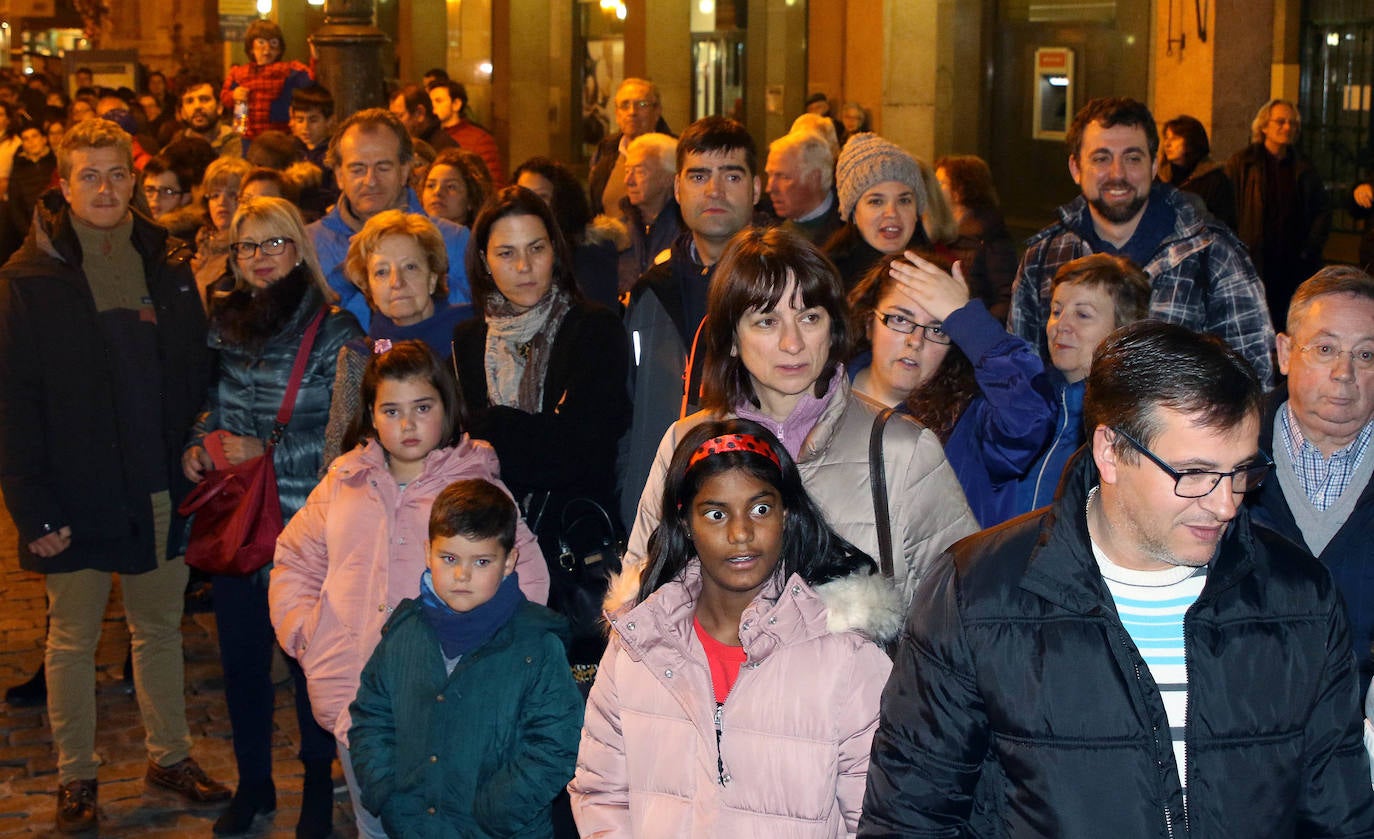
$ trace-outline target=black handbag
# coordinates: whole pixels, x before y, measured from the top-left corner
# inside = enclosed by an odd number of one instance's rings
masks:
[[[607,636],[603,616],[603,604],[611,577],[621,572],[625,543],[611,516],[601,504],[591,498],[574,498],[563,505],[553,536],[558,548],[557,556],[546,556],[550,577],[549,608],[566,618],[572,631],[567,653],[574,677],[585,697],[595,678],[597,666],[606,648]],[[526,513],[527,524],[536,534],[543,534],[542,526],[550,495],[546,492],[536,495]]]

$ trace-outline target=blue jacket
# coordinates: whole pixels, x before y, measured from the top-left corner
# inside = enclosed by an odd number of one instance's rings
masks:
[[[974,376],[979,390],[956,422],[943,449],[963,489],[973,513],[982,527],[991,527],[1015,515],[1016,485],[1043,447],[1051,431],[1054,413],[1051,385],[1038,354],[1027,342],[1007,332],[979,300],[973,300],[954,312],[943,323],[944,330],[974,365]],[[856,374],[863,364],[850,372]]]
[[[1048,505],[1052,502],[1065,467],[1070,457],[1084,442],[1083,414],[1083,400],[1086,387],[1086,378],[1070,385],[1057,369],[1051,368],[1049,374],[1051,383],[1055,390],[1056,422],[1052,438],[1025,476],[1017,484],[1014,514],[1019,514]]]
[[[525,602],[486,644],[466,654],[448,675],[436,633],[424,618],[418,599],[402,601],[383,629],[382,639],[362,673],[357,699],[351,704],[350,756],[358,778],[363,806],[380,817],[388,834],[397,837],[552,837],[550,802],[573,777],[583,715],[582,700],[571,675],[561,636],[567,632],[564,620],[544,607]]]
[[[339,307],[353,314],[364,330],[369,328],[371,311],[363,294],[344,274],[344,263],[353,233],[341,215],[341,207],[348,198],[341,196],[332,209],[324,216],[307,227],[329,285],[340,297]],[[465,257],[470,234],[468,228],[445,219],[426,216],[442,233],[448,254],[449,268],[447,280],[449,291],[449,302],[454,305],[471,304],[472,300],[465,268]],[[406,212],[425,215],[422,204],[413,189],[406,187]]]

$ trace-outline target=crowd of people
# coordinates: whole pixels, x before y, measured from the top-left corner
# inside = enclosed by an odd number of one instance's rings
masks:
[[[94,656],[113,574],[121,577],[136,692],[148,735],[147,783],[220,810],[213,834],[242,835],[275,809],[272,660],[282,650],[292,676],[305,777],[298,837],[331,834],[334,761],[342,767],[360,836],[471,836],[1356,835],[1374,831],[1374,790],[1360,701],[1374,674],[1374,558],[1365,535],[1374,506],[1374,278],[1356,266],[1321,266],[1331,212],[1316,172],[1296,151],[1297,107],[1274,99],[1255,116],[1253,143],[1219,167],[1196,118],[1157,123],[1140,101],[1113,97],[1086,102],[1067,132],[1067,172],[1082,191],[1017,256],[987,163],[970,154],[923,161],[876,132],[858,104],[830,117],[824,95],[763,152],[738,121],[709,115],[673,134],[652,81],[628,78],[614,96],[618,132],[598,144],[586,189],[566,163],[539,156],[510,167],[442,69],[392,91],[387,107],[340,115],[308,65],[285,60],[281,30],[260,21],[244,37],[250,61],[220,80],[152,74],[140,95],[78,85],[76,97],[0,81],[0,166],[9,201],[0,229],[0,489],[20,535],[22,567],[45,575],[49,621],[43,669],[25,689],[46,700],[58,757],[57,829],[83,833],[99,826]],[[209,777],[190,754],[180,642],[190,531],[176,507],[193,486],[262,456],[271,459],[284,524],[272,562],[248,574],[209,573],[236,764],[234,788]],[[1352,204],[1374,207],[1374,190],[1359,186]]]

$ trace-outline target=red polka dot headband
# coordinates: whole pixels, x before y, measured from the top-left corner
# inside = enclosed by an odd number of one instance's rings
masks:
[[[731,452],[751,452],[765,457],[781,468],[780,460],[773,448],[768,443],[756,436],[747,434],[726,434],[706,440],[693,452],[688,464],[688,469],[692,468],[697,462],[713,455]]]

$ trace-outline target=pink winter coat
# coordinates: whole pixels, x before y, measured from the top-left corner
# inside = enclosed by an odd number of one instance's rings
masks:
[[[681,579],[663,586],[639,606],[611,614],[613,634],[589,698],[575,776],[568,788],[579,833],[584,837],[720,838],[759,837],[853,837],[858,825],[880,695],[892,665],[885,654],[865,637],[890,637],[900,625],[900,600],[892,585],[879,576],[860,573],[812,589],[796,575],[756,599],[743,614],[740,634],[748,659],[723,707],[718,751],[714,695],[704,651],[692,627],[701,572],[694,562]]]
[[[418,596],[426,558],[429,513],[435,496],[452,482],[481,477],[500,486],[498,457],[487,443],[464,436],[456,446],[430,452],[420,476],[401,489],[386,467],[383,449],[374,439],[338,458],[278,539],[270,580],[269,599],[271,619],[281,646],[304,668],[313,712],[319,723],[344,742],[351,723],[347,709],[357,693],[361,671],[378,643],[382,626],[402,599]],[[550,579],[538,544],[522,518],[517,527],[516,546],[520,588],[531,602],[546,603]]]

